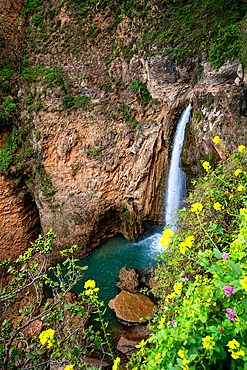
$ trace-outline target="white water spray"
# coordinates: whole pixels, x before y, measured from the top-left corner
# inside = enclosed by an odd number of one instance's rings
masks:
[[[185,110],[184,110],[178,123],[175,135],[172,154],[169,171],[168,178],[166,197],[165,204],[166,212],[165,219],[166,225],[170,225],[172,230],[176,232],[176,228],[174,224],[177,218],[173,213],[180,208],[181,202],[186,196],[186,175],[181,169],[181,156],[183,148],[185,129],[190,117],[191,105],[189,104]]]

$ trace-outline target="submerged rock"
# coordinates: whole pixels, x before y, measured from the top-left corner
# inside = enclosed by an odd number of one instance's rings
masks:
[[[119,294],[113,299],[109,302],[108,306],[115,311],[117,317],[119,321],[123,324],[128,326],[137,325],[140,321],[141,318],[143,318],[142,323],[147,322],[146,315],[153,319],[153,310],[155,305],[148,297],[144,295],[139,293],[135,294],[129,292],[123,289],[120,294]]]
[[[122,290],[126,290],[132,293],[136,293],[138,291],[139,281],[139,271],[135,268],[128,268],[124,267],[120,270],[119,277],[119,283],[117,283],[117,287]]]

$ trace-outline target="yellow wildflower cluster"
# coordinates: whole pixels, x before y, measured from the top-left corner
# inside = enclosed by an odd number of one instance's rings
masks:
[[[118,356],[114,361],[114,363],[112,369],[113,370],[117,370],[120,363],[120,359]]]
[[[48,329],[40,333],[39,338],[41,344],[43,345],[47,343],[48,345],[47,347],[49,348],[53,346],[54,340],[54,335],[55,331],[52,329]]]
[[[229,347],[228,351],[231,352],[231,355],[233,359],[237,359],[241,356],[245,357],[245,353],[244,351],[240,349],[240,345],[239,342],[237,342],[234,338],[233,340],[228,342],[228,343],[229,344],[225,345]],[[237,350],[235,353],[234,350]]]
[[[240,152],[243,152],[245,150],[245,146],[244,145],[240,145],[238,148],[239,153]]]
[[[212,349],[214,347],[215,343],[216,342],[212,341],[212,337],[210,336],[205,336],[207,337],[203,338],[202,339],[203,348],[208,349]]]
[[[171,299],[175,297],[176,296],[175,292],[170,293],[172,294],[167,295],[166,300],[167,301],[169,299]]]
[[[189,236],[187,237],[186,237],[185,241],[180,243],[179,245],[180,249],[180,251],[182,254],[186,254],[185,253],[187,249],[186,247],[191,248],[193,244],[194,240],[194,237],[193,236]]]
[[[73,370],[73,365],[67,365],[64,370]]]
[[[243,185],[239,185],[237,189],[238,191],[242,191],[244,188],[244,186]]]
[[[162,317],[160,321],[159,320],[159,324],[158,328],[161,329],[164,327],[165,319],[165,317]]]
[[[239,169],[238,169],[234,172],[235,176],[238,176],[242,171]]]
[[[213,140],[213,141],[216,145],[222,140],[218,137],[220,136],[215,136]]]
[[[205,163],[204,161],[202,165],[203,167],[206,171],[207,173],[209,171],[211,167],[209,162],[205,161]]]
[[[175,285],[174,286],[174,290],[176,294],[181,294],[182,286],[183,288],[183,284],[184,283],[180,282]]]
[[[189,368],[187,365],[188,365],[190,361],[188,360],[184,357],[182,361],[183,365],[186,365],[181,368],[184,370],[188,370]]]
[[[247,221],[247,209],[245,208],[241,208],[240,210],[240,214],[245,216],[245,221]]]
[[[224,209],[224,206],[222,205],[218,202],[217,202],[215,203],[214,203],[213,207],[215,208],[213,209],[220,211]]]
[[[85,282],[84,287],[86,289],[85,294],[90,296],[99,291],[99,288],[96,288],[96,284],[94,280],[89,280]]]
[[[173,231],[169,229],[165,229],[163,232],[162,239],[161,237],[160,243],[162,246],[166,248],[168,244],[172,242],[172,239],[170,239],[174,236],[174,232]]]
[[[179,350],[178,352],[178,356],[182,358],[186,357],[185,356],[185,354],[184,350]]]
[[[193,204],[192,204],[191,208],[191,212],[195,212],[196,214],[200,214],[199,213],[203,208],[202,204],[200,203],[195,203]]]
[[[247,291],[247,276],[244,276],[244,278],[240,280],[240,283],[244,290]]]

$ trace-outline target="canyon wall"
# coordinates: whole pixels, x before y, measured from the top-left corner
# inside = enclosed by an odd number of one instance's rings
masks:
[[[155,53],[146,57],[133,41],[128,62],[122,50],[109,61],[113,43],[127,42],[131,39],[139,37],[134,27],[131,28],[127,18],[123,17],[114,35],[109,32],[110,20],[99,12],[94,14],[92,24],[97,24],[98,34],[93,39],[78,31],[78,21],[70,7],[58,6],[61,2],[54,2],[49,8],[57,17],[52,29],[51,20],[46,18],[47,27],[50,26],[50,35],[41,49],[42,40],[41,31],[35,35],[35,21],[26,13],[18,27],[29,29],[26,41],[29,62],[26,62],[29,69],[33,71],[35,79],[23,72],[17,95],[22,103],[21,120],[29,133],[29,142],[34,153],[39,153],[42,164],[42,177],[36,164],[32,164],[31,175],[27,172],[29,194],[33,194],[35,205],[30,200],[28,207],[13,198],[13,194],[4,194],[9,185],[7,178],[1,180],[0,193],[2,194],[0,207],[17,220],[21,217],[20,223],[12,228],[17,229],[24,225],[23,237],[13,231],[13,246],[9,247],[10,254],[24,250],[34,234],[30,230],[37,230],[37,211],[43,234],[51,228],[57,235],[54,258],[58,257],[58,250],[77,243],[81,256],[96,247],[110,236],[121,233],[129,240],[133,241],[152,223],[164,224],[164,194],[173,139],[179,116],[188,103],[192,103],[192,118],[187,128],[183,158],[183,164],[188,176],[188,184],[202,172],[201,161],[224,159],[224,151],[211,141],[216,134],[222,138],[222,145],[229,151],[235,151],[237,146],[246,142],[246,82],[241,80],[240,62],[236,60],[231,63],[227,62],[216,71],[203,52],[200,58],[187,58],[180,66],[164,53]],[[7,175],[15,176],[16,165],[12,164]],[[2,252],[7,246],[4,237],[0,242]],[[88,32],[91,25],[84,22],[82,28]],[[3,226],[4,233],[10,226]],[[71,51],[76,43],[76,52]],[[42,179],[46,175],[46,184]]]

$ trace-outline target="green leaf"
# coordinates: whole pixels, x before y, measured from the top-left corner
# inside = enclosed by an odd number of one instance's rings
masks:
[[[218,248],[214,248],[213,250],[214,254],[217,259],[221,259],[221,255],[222,255]]]
[[[72,304],[70,302],[64,305],[65,310],[70,310],[72,306]]]
[[[36,352],[38,353],[36,354],[40,355],[44,354],[46,352],[46,348],[42,348]]]
[[[227,260],[226,262],[228,265],[228,266],[235,275],[239,275],[240,276],[241,274],[241,270],[240,263],[236,263],[231,260]]]

